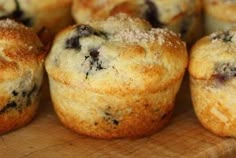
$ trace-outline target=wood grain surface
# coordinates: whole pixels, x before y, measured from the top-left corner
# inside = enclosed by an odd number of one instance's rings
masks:
[[[55,114],[51,103],[47,85],[46,83],[43,89],[43,96],[40,104],[40,108],[37,115],[31,123],[25,127],[9,133],[0,136],[0,158],[81,158],[98,158],[102,157],[107,158],[121,158],[125,157],[132,158],[153,158],[204,158],[221,158],[236,157],[236,139],[217,137],[203,128],[198,121],[193,111],[189,94],[188,81],[186,76],[180,92],[178,95],[173,117],[167,126],[159,132],[151,136],[143,138],[135,139],[99,140],[79,135],[63,127]]]

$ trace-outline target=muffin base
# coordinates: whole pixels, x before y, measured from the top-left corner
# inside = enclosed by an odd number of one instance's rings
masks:
[[[181,80],[176,81],[164,88],[154,93],[137,94],[130,92],[132,93],[124,95],[106,94],[102,94],[86,90],[75,88],[57,81],[49,77],[51,97],[53,102],[54,108],[61,122],[67,127],[80,134],[91,136],[97,138],[109,139],[127,137],[140,137],[153,134],[162,128],[167,123],[171,116],[174,104],[174,100],[177,92],[180,86]]]
[[[229,94],[229,93],[235,96],[236,94],[232,94],[236,90],[232,91],[231,90],[230,88],[229,90],[227,85],[220,85],[223,83],[216,83],[214,84],[215,81],[200,80],[194,79],[191,76],[191,90],[192,100],[195,112],[199,120],[203,126],[204,127],[213,133],[219,136],[223,136],[236,137],[236,101],[235,97],[232,98]],[[228,93],[226,93],[226,89]]]
[[[14,109],[6,112],[2,114],[0,114],[0,134],[4,134],[5,133],[16,129],[24,126],[30,122],[33,118],[34,117],[36,112],[38,108],[38,101],[34,101],[31,105],[29,105],[22,110],[22,112],[18,112],[18,111]]]
[[[60,104],[59,106],[55,104],[54,107],[59,118],[63,125],[68,128],[80,134],[96,138],[106,139],[121,138],[126,137],[135,138],[147,136],[151,135],[160,130],[164,127],[170,119],[172,115],[172,111],[170,111],[166,114],[164,118],[158,121],[152,120],[148,120],[144,121],[140,119],[141,120],[135,120],[128,122],[131,124],[124,125],[126,126],[121,129],[113,131],[107,130],[101,130],[101,127],[95,128],[85,124],[87,123],[82,121],[78,124],[73,124],[77,122],[77,120],[74,120],[74,116],[71,115],[71,113],[63,111],[64,110],[60,108]],[[85,126],[83,127],[81,129],[81,126]]]

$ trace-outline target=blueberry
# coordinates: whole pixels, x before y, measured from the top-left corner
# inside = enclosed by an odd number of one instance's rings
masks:
[[[16,96],[18,95],[18,92],[14,90],[12,93],[15,97]]]
[[[16,102],[14,101],[12,101],[8,103],[0,110],[0,114],[1,114],[9,110],[10,109],[16,108],[17,106]]]
[[[217,66],[215,68],[215,72],[213,76],[215,78],[222,82],[232,79],[234,77],[236,77],[236,64],[230,63],[220,63],[222,64],[217,64]]]
[[[96,71],[99,70],[106,69],[102,66],[102,62],[98,63],[100,62],[97,62]]]
[[[232,42],[233,34],[229,31],[225,31],[220,33],[214,34],[213,34],[212,38],[211,36],[212,40],[221,40],[226,43],[228,42]]]
[[[77,33],[78,31],[78,36],[81,37],[87,37],[93,34],[95,33],[93,32],[95,32],[93,28],[87,25],[80,25],[76,27]]]
[[[86,79],[87,79],[90,72],[93,68],[94,66],[96,71],[100,70],[105,69],[102,65],[102,61],[100,60],[99,59],[99,55],[100,51],[99,53],[98,49],[91,49],[89,52],[89,56],[85,56],[85,60],[90,59],[90,64],[89,69],[86,73]]]
[[[112,121],[114,125],[117,125],[115,126],[119,125],[119,121],[115,119],[112,120]]]
[[[96,66],[96,70],[101,70],[105,68],[103,67],[102,66],[102,62],[103,61],[99,60],[99,53],[98,49],[93,49],[91,50],[90,51],[90,56],[92,60],[90,62],[91,66],[95,66],[94,65]]]
[[[76,49],[80,50],[81,48],[80,42],[79,39],[81,37],[75,36],[73,37],[72,37],[66,40],[66,44],[65,48],[68,49]]]
[[[85,60],[87,60],[89,57],[90,56],[85,56]]]
[[[14,11],[6,15],[0,16],[0,19],[8,19],[6,18],[12,19],[23,24],[27,26],[32,26],[33,22],[31,18],[27,17],[24,16],[24,12],[21,10],[18,0],[15,0],[15,3],[16,7]]]
[[[144,18],[148,21],[149,21],[152,26],[155,27],[162,27],[165,25],[160,21],[158,15],[159,17],[158,9],[154,3],[150,0],[146,0],[146,4],[148,8],[147,9],[144,14]]]
[[[22,91],[22,97],[25,97],[27,93],[25,92],[27,91]]]
[[[65,43],[65,48],[68,49],[74,49],[79,50],[81,49],[80,38],[89,37],[87,36],[93,35],[98,36],[104,38],[106,38],[106,34],[100,31],[97,31],[91,27],[87,25],[79,25],[75,28],[76,30],[75,35],[67,39]]]
[[[119,125],[119,121],[109,112],[105,111],[104,114],[105,114],[104,119],[106,121],[109,123],[114,124],[112,125],[118,126]]]
[[[16,110],[20,113],[22,112],[25,107],[29,106],[32,102],[32,98],[38,93],[38,89],[36,84],[34,84],[32,88],[29,90],[24,90],[21,92],[14,90],[11,92],[11,95],[13,95],[6,105],[0,110],[0,114],[6,112],[10,110]],[[19,95],[20,94],[22,95]]]
[[[94,60],[92,61],[97,61],[98,59],[99,51],[97,49],[93,49],[91,50],[90,51],[90,57]]]

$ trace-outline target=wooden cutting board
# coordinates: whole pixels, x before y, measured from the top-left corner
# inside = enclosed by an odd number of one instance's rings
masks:
[[[119,157],[137,158],[141,157],[149,158],[153,157],[168,158],[202,158],[206,157],[211,158],[216,158],[220,157],[225,158],[229,157],[236,158],[236,139],[230,138],[223,138],[215,136],[203,128],[198,121],[193,111],[189,94],[188,81],[186,77],[177,99],[174,114],[168,125],[161,131],[151,136],[138,139],[127,139],[105,140],[94,139],[79,135],[63,127],[54,113],[50,99],[47,84],[45,84],[43,91],[43,96],[38,114],[32,122],[27,126],[10,133],[0,136],[0,158],[65,158],[73,158],[75,157],[84,158],[106,157],[104,158]]]

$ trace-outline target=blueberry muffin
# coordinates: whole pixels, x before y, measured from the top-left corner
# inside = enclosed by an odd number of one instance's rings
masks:
[[[139,19],[128,17],[124,15],[118,15],[103,21],[98,21],[94,22],[89,25],[81,24],[70,27],[61,32],[55,39],[54,43],[45,63],[49,78],[50,90],[53,103],[56,112],[63,124],[79,133],[94,137],[107,139],[125,137],[137,137],[151,134],[162,128],[168,121],[172,113],[176,94],[179,89],[187,64],[187,54],[185,45],[176,34],[170,31],[162,29],[152,29],[148,23]]]
[[[221,31],[229,29],[234,25],[236,24],[236,15],[235,17],[236,11],[236,1],[234,0],[204,0],[204,5],[205,27],[205,31],[207,35],[216,31]]]
[[[211,34],[208,36],[203,38],[199,41],[196,44],[193,48],[191,53],[189,70],[190,74],[192,99],[194,108],[197,115],[202,125],[214,133],[221,136],[229,136],[236,137],[236,100],[235,98],[236,92],[236,32],[235,28],[230,30],[224,31]]]
[[[58,31],[62,29],[66,26],[70,24],[72,24],[73,20],[71,14],[71,6],[72,0],[41,0],[43,1],[35,0],[0,0],[0,19],[10,18],[22,23],[26,25],[27,26],[31,27],[37,32],[44,28],[46,28],[53,34],[57,33]]]
[[[11,20],[1,20],[0,23],[0,90],[0,134],[1,134],[20,127],[28,123],[33,117],[36,112],[38,105],[40,88],[42,83],[43,77],[43,63],[45,54],[43,46],[38,38],[32,30],[26,27]]]
[[[177,33],[179,33],[182,35],[182,39],[190,45],[197,39],[202,35],[202,5],[201,0],[134,0],[89,0],[91,1],[83,0],[73,0],[72,12],[73,16],[77,23],[88,23],[94,20],[99,20],[104,19],[108,17],[122,12],[132,16],[140,17],[145,19],[151,23],[153,27],[166,27]]]

